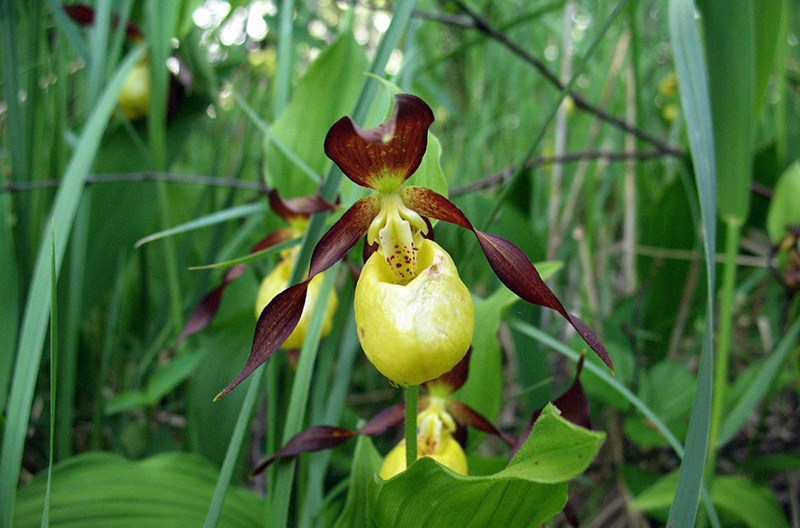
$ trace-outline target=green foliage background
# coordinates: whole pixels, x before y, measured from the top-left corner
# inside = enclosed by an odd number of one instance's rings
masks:
[[[436,117],[421,179],[451,197],[475,225],[515,242],[535,261],[565,305],[596,330],[616,363],[614,378],[590,355],[582,380],[591,404],[593,429],[608,433],[594,463],[570,484],[570,497],[582,525],[642,526],[676,519],[676,526],[692,526],[699,496],[705,497],[697,522],[720,526],[799,526],[800,425],[797,416],[800,375],[797,238],[788,227],[797,224],[800,99],[799,3],[795,0],[699,1],[677,0],[579,1],[488,1],[347,2],[295,0],[91,2],[95,24],[77,24],[56,0],[0,0],[2,87],[0,110],[0,426],[0,526],[65,525],[77,518],[91,526],[368,526],[385,518],[423,482],[467,490],[443,505],[460,510],[473,494],[495,497],[474,518],[511,508],[512,499],[539,485],[558,487],[557,499],[541,520],[562,509],[561,494],[577,471],[545,485],[529,475],[506,483],[508,451],[500,441],[471,431],[467,443],[473,481],[461,482],[430,460],[417,464],[401,479],[384,484],[371,478],[382,457],[399,438],[395,432],[302,457],[249,481],[249,470],[300,428],[323,423],[352,428],[402,398],[362,357],[352,321],[352,279],[343,265],[331,281],[341,300],[332,335],[306,345],[298,368],[279,353],[248,382],[218,402],[210,401],[243,367],[252,342],[257,284],[275,266],[274,252],[255,260],[226,291],[213,324],[174,347],[195,305],[221,281],[224,270],[188,268],[243,257],[260,238],[286,224],[265,206],[267,187],[291,198],[311,193],[334,174],[321,146],[328,128],[339,117],[356,113],[363,128],[384,120],[391,96],[367,70],[428,101]],[[568,388],[582,344],[558,318],[517,300],[493,276],[469,232],[439,222],[435,239],[450,252],[477,303],[471,378],[455,396],[482,412],[502,430],[520,434],[533,413]],[[128,73],[140,60],[150,63],[150,104],[148,116],[130,122],[115,105]],[[364,193],[346,179],[329,190],[347,207]],[[421,501],[407,510],[402,526],[416,526],[429,513]],[[141,39],[125,35],[129,21],[141,29]],[[52,307],[59,313],[52,332],[47,328]],[[347,259],[361,265],[359,246]],[[565,526],[563,514],[549,524]]]

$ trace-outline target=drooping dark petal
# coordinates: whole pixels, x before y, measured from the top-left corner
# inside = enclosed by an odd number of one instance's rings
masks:
[[[252,473],[251,477],[257,475],[265,470],[271,463],[280,458],[295,456],[304,453],[314,452],[335,447],[356,435],[357,433],[349,430],[333,426],[325,425],[319,425],[310,427],[291,438],[287,444],[272,455],[258,464]]]
[[[577,364],[575,380],[568,390],[552,402],[560,412],[562,417],[579,426],[589,429],[591,425],[589,417],[590,410],[587,398],[580,382],[580,377],[585,359],[585,354],[583,354]],[[536,421],[539,417],[543,408],[534,411],[525,431],[519,438],[510,457],[512,457],[518,451],[529,436]]]
[[[327,201],[318,194],[294,198],[286,200],[281,197],[277,189],[272,189],[269,193],[269,201],[271,210],[286,221],[292,221],[298,218],[307,218],[313,214],[324,211],[333,211],[337,206]]]
[[[375,189],[387,186],[396,188],[416,171],[420,164],[426,150],[428,129],[434,120],[433,112],[421,98],[407,94],[397,94],[395,98],[395,106],[391,117],[385,122],[372,129],[361,129],[347,116],[333,124],[326,137],[324,146],[326,155],[336,163],[347,177],[359,185]]]
[[[613,372],[613,364],[606,350],[591,330],[577,317],[568,313],[556,296],[543,281],[535,267],[521,249],[511,242],[501,237],[482,232],[474,228],[462,211],[445,197],[429,189],[411,185],[400,190],[405,204],[419,214],[456,224],[472,231],[476,236],[492,268],[498,277],[509,289],[528,302],[553,309],[563,316],[576,330],[584,340]]]
[[[461,425],[475,428],[481,431],[498,437],[505,441],[511,448],[515,445],[516,438],[512,435],[501,432],[495,428],[492,423],[479,413],[461,401],[450,399],[447,402],[446,407],[455,421]]]
[[[218,310],[224,291],[230,283],[241,276],[246,268],[246,264],[238,264],[228,269],[223,277],[222,283],[203,297],[191,314],[173,347],[177,348],[185,339],[207,327],[213,320]],[[250,254],[254,253],[288,240],[291,238],[291,231],[287,229],[281,229],[272,233],[263,239],[251,249]]]
[[[309,283],[314,276],[328,269],[346,254],[366,232],[372,220],[377,213],[377,196],[369,196],[354,203],[317,243],[312,256],[308,278],[277,295],[263,310],[257,322],[251,353],[243,369],[233,382],[216,396],[215,400],[227,394],[274,354],[292,333],[301,318]]]
[[[357,433],[373,437],[381,434],[387,430],[403,423],[405,417],[404,412],[405,408],[404,403],[399,403],[383,410],[375,416],[363,427]]]
[[[469,362],[471,354],[471,346],[465,355],[451,370],[437,378],[429,381],[423,384],[430,393],[437,393],[437,387],[442,387],[447,394],[451,394],[463,386],[467,379],[469,372]]]
[[[228,393],[271,357],[289,337],[299,322],[303,309],[310,279],[305,280],[285,290],[272,299],[262,312],[257,323],[250,355],[243,369],[232,382],[215,397],[215,401]]]

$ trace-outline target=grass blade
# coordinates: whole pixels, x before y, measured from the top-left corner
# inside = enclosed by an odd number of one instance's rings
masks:
[[[230,441],[209,508],[203,527],[208,528],[215,528],[218,524],[226,494],[230,483],[232,474],[246,433],[257,397],[260,393],[263,376],[253,376],[247,381],[249,385]]]
[[[293,58],[293,32],[294,0],[283,0],[280,5],[279,24],[279,33],[277,55],[277,70],[275,80],[275,91],[273,97],[273,119],[277,118],[289,102],[291,82],[291,75],[294,67]]]
[[[134,246],[136,249],[149,242],[206,227],[219,224],[230,220],[262,214],[266,211],[266,205],[263,201],[258,203],[242,205],[219,211],[203,217],[185,223],[147,236],[137,241]]]
[[[0,194],[0,277],[5,277],[0,283],[0,298],[7,300],[3,315],[0,319],[0,410],[4,409],[6,402],[13,364],[19,321],[19,303],[18,278],[16,252],[12,235],[14,218],[12,208],[10,194]]]
[[[784,365],[789,354],[794,348],[800,334],[800,318],[798,318],[763,363],[756,377],[742,396],[732,409],[728,410],[725,419],[721,424],[718,445],[723,446],[732,438],[745,422],[756,406],[765,396]]]
[[[258,115],[255,111],[237,92],[233,91],[233,95],[236,101],[245,113],[263,134],[288,158],[311,179],[314,183],[319,184],[321,179],[319,175],[301,159],[284,143],[276,136],[272,132],[270,128]]]
[[[52,469],[54,460],[55,416],[57,388],[56,380],[57,366],[57,351],[58,347],[57,336],[58,321],[57,316],[57,285],[55,257],[55,238],[53,234],[54,229],[51,225],[51,238],[50,281],[51,285],[50,298],[50,430],[47,479],[41,528],[49,528]]]
[[[709,440],[713,384],[713,335],[715,276],[714,257],[716,249],[716,173],[715,152],[708,84],[702,49],[695,16],[695,8],[693,0],[671,0],[669,4],[669,30],[680,89],[682,108],[685,115],[700,203],[707,276],[707,312],[697,382],[696,396],[691,415],[685,454],[680,470],[677,491],[670,511],[668,523],[678,528],[692,527],[696,518],[699,496],[702,485]]]
[[[14,506],[24,444],[30,416],[30,411],[45,338],[50,306],[50,278],[48,256],[50,244],[55,241],[56,275],[60,268],[84,184],[102,136],[114,108],[125,77],[139,58],[144,54],[145,48],[141,46],[131,51],[119,68],[96,105],[84,128],[74,154],[66,170],[52,209],[54,230],[46,232],[36,263],[25,311],[10,396],[7,409],[7,419],[0,459],[0,528],[11,528]]]

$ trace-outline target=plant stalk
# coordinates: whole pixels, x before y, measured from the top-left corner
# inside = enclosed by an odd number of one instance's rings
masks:
[[[725,259],[724,263],[722,288],[720,302],[720,315],[716,359],[714,373],[714,395],[710,428],[710,460],[709,469],[712,473],[718,447],[718,438],[721,419],[725,401],[728,379],[728,369],[730,349],[735,286],[735,281],[737,266],[736,258],[741,234],[741,226],[739,222],[726,219]]]
[[[406,450],[406,467],[407,469],[417,460],[417,415],[418,385],[409,385],[405,390],[405,428]]]

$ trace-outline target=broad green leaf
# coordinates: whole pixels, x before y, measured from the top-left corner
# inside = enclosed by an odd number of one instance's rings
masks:
[[[375,473],[381,468],[382,458],[373,445],[371,438],[360,435],[357,441],[350,473],[350,481],[344,508],[333,528],[371,528],[372,525],[367,515],[367,509],[363,506],[367,496],[367,488]]]
[[[502,402],[502,362],[501,351],[497,341],[497,334],[500,323],[507,309],[520,299],[517,295],[501,285],[492,295],[485,299],[474,302],[475,325],[469,371],[475,373],[468,377],[464,385],[455,393],[455,397],[468,405],[491,421],[495,421]],[[556,273],[562,266],[562,262],[541,262],[536,265],[542,280],[546,280]],[[477,446],[484,437],[480,433],[472,432],[469,441],[471,446]]]
[[[438,138],[429,132],[428,139],[427,148],[420,165],[416,172],[406,181],[405,185],[417,185],[429,188],[442,195],[447,197],[447,183],[440,164],[441,150],[441,146]]]
[[[695,381],[683,363],[671,360],[665,360],[651,368],[643,378],[640,390],[642,399],[665,421],[669,422],[686,417],[691,409],[695,392]]]
[[[376,475],[368,487],[368,508],[370,516],[378,527],[467,526],[537,527],[561,510],[566,502],[567,481],[583,472],[596,454],[604,438],[604,434],[583,429],[561,418],[557,409],[550,403],[542,412],[533,429],[530,437],[505,469],[493,475],[473,477],[458,475],[426,456],[416,462],[406,471],[386,482]]]
[[[292,100],[275,122],[271,130],[273,135],[318,174],[322,174],[329,163],[323,148],[325,135],[332,124],[352,110],[367,67],[367,61],[363,51],[350,32],[343,34],[330,46],[320,54],[297,84]],[[269,182],[288,198],[310,194],[317,190],[318,183],[313,181],[284,154],[266,139],[266,168]]]
[[[800,224],[800,161],[796,161],[783,173],[777,183],[768,211],[766,225],[769,238],[773,244],[778,244],[785,235],[787,226]]]
[[[712,502],[722,512],[751,528],[788,528],[789,525],[780,507],[768,488],[754,484],[741,477],[731,476],[719,476],[714,479],[714,486],[711,492]],[[665,512],[671,503],[677,486],[678,478],[677,472],[672,472],[655,483],[637,496],[631,504],[634,509],[651,512]]]
[[[516,295],[502,285],[489,297],[474,303],[475,324],[470,361],[470,373],[464,385],[453,396],[468,405],[492,422],[496,419],[501,406],[503,380],[501,351],[497,341],[497,331],[505,311],[519,299]],[[475,447],[480,444],[485,436],[472,430],[469,435],[469,445]]]
[[[70,458],[55,467],[52,476],[50,524],[53,528],[75,526],[86,528],[151,528],[201,526],[217,479],[217,471],[202,457],[185,453],[163,453],[138,462],[131,462],[115,454],[95,452]],[[263,506],[260,498],[243,488],[230,488],[219,524],[220,527],[237,527],[246,528],[263,526]],[[45,475],[41,475],[19,490],[13,526],[18,528],[39,527],[46,483]]]
[[[755,121],[755,27],[753,2],[749,0],[707,0],[702,5],[710,100],[711,104],[718,179],[718,213],[725,222],[742,225],[747,217],[749,208],[752,153]]]

